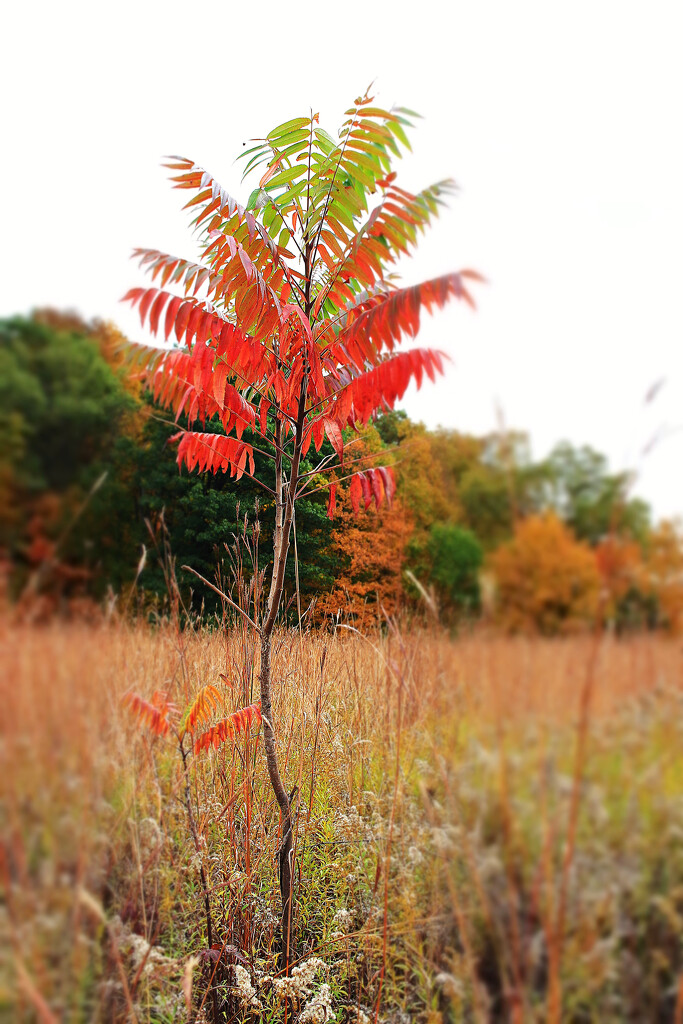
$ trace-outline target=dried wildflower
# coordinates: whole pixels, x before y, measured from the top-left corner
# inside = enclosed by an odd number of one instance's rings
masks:
[[[462,983],[450,973],[440,972],[434,979],[435,985],[441,989],[444,995],[451,999],[462,998],[464,992]]]
[[[407,851],[407,859],[412,866],[416,866],[422,863],[424,859],[422,852],[415,846],[411,845]]]
[[[233,987],[233,992],[245,1006],[253,1005],[260,1008],[261,1005],[256,996],[256,990],[252,984],[250,976],[248,972],[245,968],[238,964],[233,968],[234,972],[235,983]]]
[[[454,841],[454,836],[455,830],[453,826],[448,826],[444,827],[436,827],[432,828],[431,833],[432,844],[439,853],[444,854],[449,854],[455,852],[456,847]]]
[[[273,990],[279,999],[290,998],[298,1002],[310,993],[310,987],[317,972],[320,968],[327,970],[329,966],[319,958],[312,958],[293,968],[289,977],[277,978],[266,976],[261,979],[261,984],[268,982],[272,983]]]
[[[158,822],[153,817],[146,817],[140,821],[138,827],[139,841],[141,852],[148,855],[158,852],[164,841],[164,837]]]
[[[270,905],[266,904],[260,904],[254,916],[254,923],[263,928],[276,928],[280,921]]]
[[[334,825],[336,834],[341,838],[347,840],[362,839],[366,842],[371,842],[375,841],[377,837],[373,829],[361,816],[356,805],[351,805],[346,812],[340,812],[335,816]]]
[[[299,1024],[304,1024],[304,1022],[311,1022],[311,1024],[321,1024],[332,1019],[333,1015],[331,991],[329,984],[323,984],[313,998],[307,1002],[299,1017]]]
[[[333,918],[333,924],[340,928],[345,935],[350,929],[353,922],[353,914],[345,908],[339,908],[336,912]]]
[[[119,950],[128,954],[134,969],[138,969],[144,962],[142,973],[148,976],[154,972],[155,968],[174,966],[176,962],[164,954],[162,949],[152,945],[143,937],[131,931],[123,924],[117,915],[110,923],[110,933]]]

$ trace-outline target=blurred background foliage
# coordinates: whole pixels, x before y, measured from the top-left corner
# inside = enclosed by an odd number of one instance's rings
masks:
[[[381,417],[361,435],[347,437],[354,460],[382,451],[384,460],[395,465],[398,487],[393,507],[353,516],[340,481],[335,520],[327,519],[325,487],[298,506],[296,528],[301,607],[313,621],[342,614],[365,626],[385,614],[418,607],[422,599],[407,569],[445,620],[455,625],[481,617],[511,631],[562,633],[588,628],[598,615],[619,630],[662,628],[675,631],[683,625],[683,546],[680,525],[670,522],[654,523],[647,503],[631,495],[628,473],[612,473],[602,453],[561,441],[545,459],[534,461],[526,434],[506,430],[479,438],[444,429],[430,431],[397,410]],[[209,579],[230,578],[230,549],[245,523],[260,525],[259,566],[266,569],[273,512],[266,493],[249,480],[179,472],[170,438],[177,430],[124,366],[125,339],[112,324],[84,322],[75,314],[45,310],[0,321],[0,549],[3,583],[11,602],[36,614],[96,612],[103,602],[162,610],[167,591],[162,548]],[[216,597],[187,573],[177,572],[187,610],[210,615],[221,609]],[[272,463],[256,453],[258,477],[268,484]],[[290,559],[289,598],[295,594],[294,559]]]

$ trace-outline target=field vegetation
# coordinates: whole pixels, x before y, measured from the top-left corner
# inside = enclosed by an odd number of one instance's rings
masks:
[[[681,1016],[681,917],[683,911],[681,643],[659,636],[528,639],[474,633],[454,639],[435,626],[389,626],[366,637],[340,625],[331,633],[278,629],[273,647],[274,698],[282,727],[283,775],[296,793],[294,859],[296,964],[290,979],[277,971],[279,894],[273,864],[280,842],[279,815],[258,749],[256,727],[217,750],[180,758],[175,742],[142,729],[121,700],[130,688],[149,698],[160,688],[180,704],[209,681],[221,689],[216,718],[248,703],[258,672],[258,653],[242,629],[178,628],[171,618],[151,626],[116,620],[93,625],[12,626],[3,637],[3,738],[2,945],[11,952],[4,966],[0,997],[7,1020],[182,1022],[208,1019],[217,1010],[223,1020],[544,1021],[551,1018],[553,994],[561,993],[563,1021],[671,1021]],[[591,718],[580,715],[588,682]]]

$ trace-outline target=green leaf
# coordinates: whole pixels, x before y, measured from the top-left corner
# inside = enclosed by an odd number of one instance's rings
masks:
[[[243,151],[238,155],[237,159],[244,159],[248,156],[254,153],[259,152],[265,152],[267,149],[263,142],[259,142],[259,145],[255,146]]]
[[[269,190],[279,187],[290,182],[306,173],[306,167],[299,166],[292,168],[282,170],[267,182],[265,187]]]
[[[331,211],[336,219],[343,225],[349,229],[354,235],[356,231],[356,226],[354,222],[353,217],[344,206],[337,202],[337,203],[332,204]]]
[[[270,141],[278,138],[297,129],[310,126],[310,118],[306,117],[302,117],[293,119],[278,126],[269,132],[266,137]]]
[[[272,203],[269,203],[267,207],[265,207],[262,218],[262,222],[267,231],[272,235],[272,225],[276,218],[281,221],[281,218],[279,213]]]
[[[270,197],[282,208],[289,204],[293,199],[297,197],[305,190],[307,182],[305,178],[302,182],[300,182],[279,196],[275,197]]]
[[[251,170],[270,159],[271,151],[269,148],[265,148],[251,158],[245,168],[242,175],[242,181],[248,175]]]
[[[395,119],[395,115],[381,108],[369,107],[364,107],[362,111],[363,117],[371,117],[382,118],[388,121],[392,121]]]
[[[412,148],[408,139],[401,125],[398,121],[389,123],[389,128],[408,150],[412,152]]]
[[[324,151],[328,154],[338,148],[338,144],[327,132],[322,129],[315,129],[314,134]]]
[[[347,159],[351,160],[355,163],[359,164],[371,171],[373,175],[381,175],[381,167],[380,162],[376,155],[369,155],[365,152],[355,150],[349,151],[352,147],[347,148]]]
[[[296,142],[293,144],[288,146],[283,150],[277,149],[277,155],[284,160],[295,156],[296,154],[297,159],[305,158],[307,154],[307,146],[302,146],[300,142]],[[307,140],[308,138],[308,133],[304,133]]]
[[[288,133],[275,140],[270,141],[270,146],[271,150],[279,155],[283,147],[288,148],[294,146],[301,149],[306,147],[301,145],[308,142],[310,136],[309,131],[304,130]]]
[[[259,187],[253,190],[250,195],[247,203],[246,210],[250,211],[255,209],[259,209],[263,207],[268,203],[270,198],[265,190]]]
[[[374,173],[369,173],[357,162],[349,160],[342,160],[342,167],[353,177],[358,179],[365,187],[374,188],[375,182],[375,178]],[[377,174],[378,178],[381,175]]]

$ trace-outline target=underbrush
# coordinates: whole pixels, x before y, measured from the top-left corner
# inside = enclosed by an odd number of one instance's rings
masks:
[[[446,1022],[453,1021],[546,1021],[552,957],[558,955],[563,1021],[672,1021],[680,1012],[683,918],[683,696],[680,646],[660,638],[536,641],[475,635],[454,641],[437,632],[389,630],[385,635],[279,633],[272,665],[285,776],[296,797],[294,932],[298,959],[288,979],[278,968],[279,894],[275,861],[281,840],[278,810],[263,766],[259,730],[207,753],[182,757],[173,741],[141,731],[120,700],[130,688],[145,697],[162,688],[181,704],[207,682],[221,687],[221,716],[255,699],[256,657],[246,634],[155,629],[120,624],[95,627],[16,627],[4,635],[2,757],[3,822],[0,939],[10,955],[0,967],[0,1007],[8,1020],[181,1022],[206,1020]],[[586,673],[591,673],[592,702],[587,748],[576,762],[576,727]],[[574,799],[578,807],[574,839],[569,833]]]

